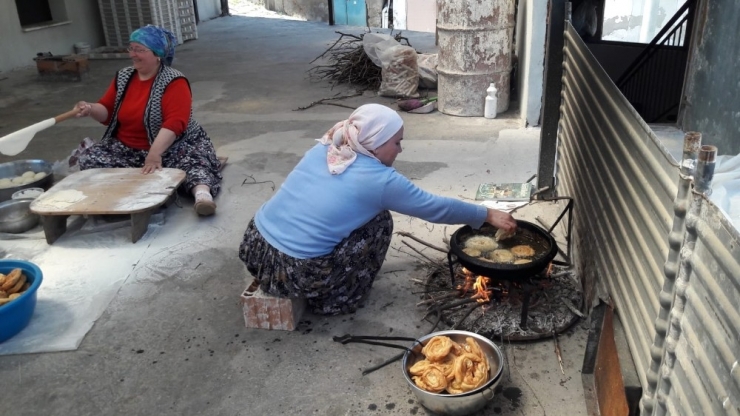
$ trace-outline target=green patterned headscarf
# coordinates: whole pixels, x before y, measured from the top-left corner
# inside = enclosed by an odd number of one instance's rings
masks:
[[[129,41],[139,43],[152,50],[155,55],[161,58],[165,65],[170,66],[174,58],[175,48],[177,43],[175,35],[171,32],[165,29],[152,25],[147,25],[131,33]]]

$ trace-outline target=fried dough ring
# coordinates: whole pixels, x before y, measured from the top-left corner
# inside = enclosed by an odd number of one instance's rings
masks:
[[[497,263],[509,263],[514,260],[514,256],[510,250],[502,249],[497,249],[488,254],[488,258]]]
[[[444,360],[452,348],[453,342],[448,336],[435,336],[429,340],[429,342],[423,347],[422,352],[428,361],[439,362]]]
[[[450,359],[454,360],[456,357],[464,353],[465,351],[461,345],[454,341],[452,341],[452,347],[449,354],[451,355]]]
[[[462,382],[458,382],[455,380],[453,380],[448,383],[448,385],[446,389],[449,394],[461,394],[466,392],[462,387]]]
[[[447,355],[444,360],[435,364],[442,368],[448,383],[454,380],[454,363],[457,356],[452,351]]]
[[[474,355],[470,353],[465,353],[456,358],[454,366],[454,380],[448,384],[447,391],[451,394],[460,394],[474,389],[481,385],[487,381],[487,375],[483,381],[479,375],[483,373],[477,368],[483,365],[479,359]]]
[[[471,337],[466,337],[466,343],[461,345],[466,352],[456,358],[454,368],[455,380],[450,382],[447,390],[452,394],[458,394],[473,390],[483,385],[488,381],[490,368],[488,363],[488,359],[481,349],[478,343]]]
[[[15,286],[18,281],[22,275],[22,270],[19,268],[14,268],[10,273],[5,276],[5,280],[0,288],[2,290],[8,292],[8,289]]]
[[[420,375],[412,377],[417,387],[429,392],[435,393],[439,393],[443,391],[447,388],[448,384],[444,371],[439,365],[431,364],[424,368],[424,370]]]
[[[498,244],[493,238],[481,235],[475,235],[466,239],[463,244],[464,248],[476,249],[482,252],[493,250],[498,248]]]
[[[534,256],[535,252],[534,248],[528,245],[519,245],[515,246],[510,249],[513,255],[517,257],[530,257]]]
[[[488,382],[490,370],[487,357],[476,340],[471,337],[466,337],[465,342],[459,344],[446,336],[436,336],[431,338],[422,351],[426,358],[413,364],[408,370],[416,386],[428,392],[439,393],[445,391],[450,394],[461,394],[478,388]]]
[[[408,369],[409,374],[413,376],[417,376],[421,375],[428,366],[432,364],[431,362],[425,359],[423,360],[418,361]]]
[[[473,248],[464,248],[462,251],[469,256],[474,257],[480,257],[482,253],[481,250]]]
[[[468,372],[472,370],[475,362],[479,358],[474,355],[470,353],[465,353],[460,356],[456,358],[454,370],[455,378],[456,382],[462,382],[465,378]]]
[[[494,237],[495,241],[499,242],[510,238],[516,235],[516,230],[509,232],[507,232],[503,229],[498,229]]]
[[[478,343],[471,337],[466,337],[465,341],[466,341],[463,348],[469,353],[471,353],[480,358],[481,361],[487,361],[485,355],[481,349]]]
[[[22,288],[26,282],[26,276],[22,274],[20,278],[14,286],[7,291],[8,295],[14,294],[19,292]]]
[[[484,385],[488,381],[489,373],[489,368],[486,361],[475,363],[471,372],[466,373],[466,376],[463,381],[461,387],[467,391],[473,390]]]

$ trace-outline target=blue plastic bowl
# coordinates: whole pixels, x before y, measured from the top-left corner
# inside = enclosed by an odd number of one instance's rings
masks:
[[[43,280],[43,276],[39,267],[33,263],[21,260],[0,260],[0,273],[7,274],[16,268],[22,269],[31,285],[21,296],[6,304],[0,306],[0,343],[1,343],[13,337],[26,327],[30,321],[34,312],[37,300],[37,291]]]

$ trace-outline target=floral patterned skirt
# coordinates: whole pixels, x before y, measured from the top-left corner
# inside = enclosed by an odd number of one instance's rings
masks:
[[[262,236],[251,219],[239,249],[239,257],[246,265],[248,270],[260,284],[262,290],[270,295],[293,298],[305,298],[310,309],[316,314],[331,315],[351,313],[356,311],[360,302],[369,291],[383,263],[391,240],[393,229],[393,220],[389,211],[383,211],[369,222],[354,231],[337,245],[331,253],[320,257],[305,259],[297,259],[281,252],[269,244]]]
[[[186,172],[186,179],[182,186],[182,190],[189,194],[194,186],[200,184],[209,186],[212,195],[216,196],[220,190],[220,183],[222,176],[219,170],[220,164],[213,145],[205,131],[201,128],[198,134],[193,137],[186,137],[172,144],[162,157],[162,165],[166,168],[177,168]],[[79,157],[79,165],[81,170],[96,168],[126,168],[143,167],[148,151],[130,148],[115,138],[107,137],[86,150]]]

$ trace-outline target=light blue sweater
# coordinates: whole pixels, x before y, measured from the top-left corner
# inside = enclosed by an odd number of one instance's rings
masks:
[[[365,224],[384,210],[389,210],[441,224],[466,224],[478,229],[486,219],[487,209],[483,206],[431,194],[421,189],[395,170],[372,158],[359,154],[355,162],[341,175],[330,175],[326,160],[327,145],[317,144],[305,154],[274,196],[260,207],[255,216],[255,224],[262,235],[273,247],[293,257],[302,259],[319,257],[331,253],[336,245],[358,228]]]

